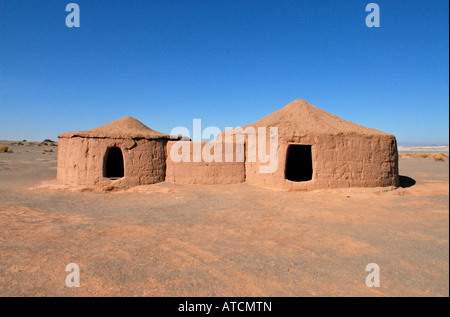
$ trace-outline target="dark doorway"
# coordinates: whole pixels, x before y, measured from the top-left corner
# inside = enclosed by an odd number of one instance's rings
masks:
[[[288,180],[298,182],[308,181],[312,180],[313,171],[311,145],[289,145],[287,152],[286,162],[285,177]]]
[[[113,147],[108,150],[106,154],[105,165],[105,170],[104,168],[105,173],[104,176],[108,178],[116,179],[121,178],[124,176],[124,166],[123,155],[121,149],[117,147]]]

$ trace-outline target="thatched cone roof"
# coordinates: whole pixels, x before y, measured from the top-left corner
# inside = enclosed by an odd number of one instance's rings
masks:
[[[128,138],[139,139],[170,139],[170,135],[164,134],[151,129],[138,120],[134,118],[127,116],[100,127],[85,131],[68,132],[57,136],[60,138],[82,137],[87,138],[101,138],[124,139]]]
[[[389,134],[373,129],[365,127],[338,117],[308,103],[306,100],[295,100],[279,110],[251,124],[247,125],[241,128],[254,127],[257,132],[258,127],[266,127],[267,129],[271,127],[278,127],[278,133],[282,136],[317,135],[348,135],[353,134],[372,136],[387,136]]]

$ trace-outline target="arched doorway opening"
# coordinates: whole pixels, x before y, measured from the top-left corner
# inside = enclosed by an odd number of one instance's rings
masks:
[[[110,147],[107,151],[104,163],[104,177],[114,179],[118,179],[124,177],[124,163],[122,151],[119,147]]]
[[[311,145],[301,145],[291,144],[288,148],[287,152],[285,174],[285,179],[296,182],[301,182],[308,181],[312,180],[313,172]]]

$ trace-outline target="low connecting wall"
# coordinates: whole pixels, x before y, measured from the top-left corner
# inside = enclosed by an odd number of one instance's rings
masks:
[[[233,150],[232,162],[226,162],[226,144],[222,143],[196,142],[182,141],[169,141],[167,145],[166,181],[171,183],[188,184],[233,184],[245,182],[245,163],[243,157],[241,162],[237,162],[236,155],[236,146],[230,143],[228,148]],[[212,159],[213,155],[217,156],[215,160],[210,161],[208,157]],[[205,152],[208,155],[201,155]]]

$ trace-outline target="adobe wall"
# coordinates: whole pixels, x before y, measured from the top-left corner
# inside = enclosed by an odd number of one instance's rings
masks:
[[[58,145],[58,156],[57,179],[65,183],[90,187],[95,187],[103,189],[124,188],[128,188],[133,186],[157,183],[165,181],[166,157],[166,140],[124,139],[111,139],[74,137],[72,138],[60,138]],[[114,146],[118,147],[122,150],[124,161],[124,177],[117,180],[113,180],[103,177],[104,162],[107,149]]]
[[[266,174],[259,173],[259,166],[268,164],[246,162],[246,181],[250,184],[293,190],[310,190],[324,188],[369,187],[399,186],[397,143],[395,137],[391,135],[374,136],[352,135],[346,135],[299,136],[286,137],[280,136],[278,147],[278,167],[274,173]],[[285,179],[286,154],[289,144],[297,144],[312,145],[313,176],[311,181],[301,182],[293,182]]]
[[[197,145],[203,152],[205,145],[209,142],[194,142],[184,141],[185,144],[189,145],[189,149],[186,156],[189,160],[189,162],[174,162],[174,161],[170,154],[172,148],[178,141],[169,141],[167,145],[166,181],[171,183],[188,184],[233,184],[245,182],[245,162],[236,162],[236,145],[230,144],[233,149],[233,162],[226,162],[225,148],[225,144],[219,143],[222,149],[221,162],[214,161],[210,162],[206,162],[200,154],[200,162],[194,162],[194,149]],[[209,152],[214,155],[214,149]]]
[[[79,138],[60,138],[58,146],[58,158],[57,179],[65,183],[105,189],[124,188],[167,181],[172,183],[189,184],[232,184],[246,182],[250,184],[293,190],[309,190],[323,188],[399,186],[397,145],[394,135],[369,136],[347,135],[291,136],[280,136],[278,144],[278,167],[275,172],[266,174],[259,172],[259,167],[268,164],[256,162],[236,162],[236,145],[233,146],[233,162],[225,162],[225,143],[221,143],[222,149],[221,162],[208,162],[200,155],[200,162],[193,162],[195,144],[199,145],[202,152],[207,142],[185,142],[190,145],[187,154],[190,162],[174,162],[170,156],[171,147],[178,141],[150,140]],[[286,154],[289,144],[306,144],[312,146],[313,176],[312,181],[302,182],[293,182],[285,179]],[[122,179],[113,180],[103,177],[103,164],[107,149],[114,146],[120,147],[123,153],[125,174]],[[246,151],[250,150],[246,144]]]

